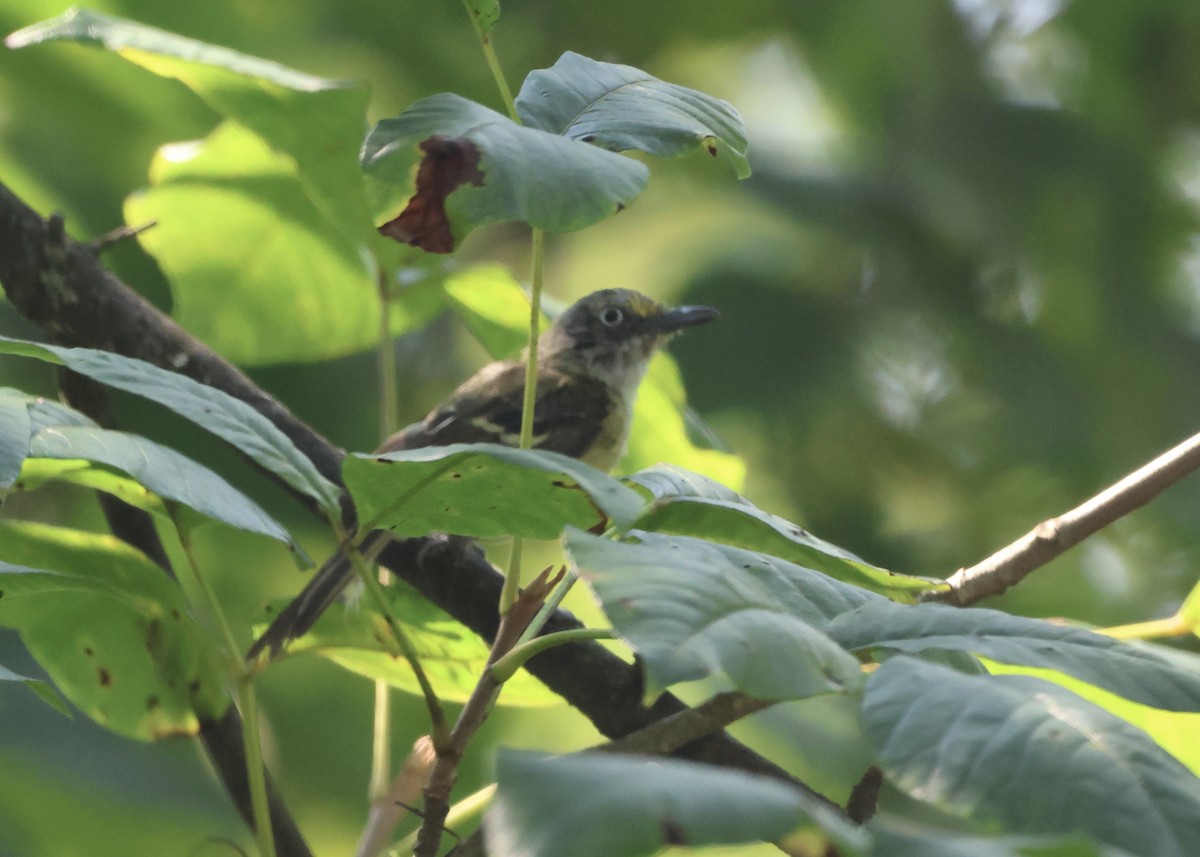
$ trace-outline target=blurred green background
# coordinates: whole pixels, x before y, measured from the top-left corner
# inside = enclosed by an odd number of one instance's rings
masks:
[[[548,241],[547,289],[563,301],[603,286],[634,286],[666,300],[719,305],[723,321],[674,345],[694,408],[749,469],[744,492],[757,503],[874,562],[900,571],[941,576],[974,562],[1110,483],[1200,427],[1200,247],[1195,236],[1200,183],[1200,5],[1191,0],[957,0],[748,0],[744,3],[508,1],[494,37],[511,84],[569,50],[630,65],[733,101],[748,122],[754,176],[742,183],[706,156],[653,164],[651,185],[631,209],[592,228]],[[137,745],[51,713],[18,686],[0,687],[0,856],[229,852],[215,837],[248,840],[191,744]],[[63,211],[73,236],[89,240],[121,224],[123,198],[143,186],[157,146],[207,135],[217,118],[186,89],[91,48],[52,44],[0,55],[0,176],[40,211]],[[133,0],[92,7],[272,59],[317,75],[369,82],[373,120],[396,114],[415,99],[445,90],[499,106],[462,5],[452,2],[161,3]],[[319,853],[349,853],[366,802],[371,686],[321,662],[297,657],[263,678],[273,768]],[[1194,582],[1200,481],[1190,480],[1072,552],[990,606],[1111,625],[1168,615]],[[356,450],[375,446],[374,355],[364,354],[326,363],[253,368],[252,376],[337,444]],[[862,770],[849,711],[836,701],[819,700],[771,713],[746,729],[774,756],[840,800]],[[187,450],[260,499],[320,555],[329,542],[287,498],[213,441],[145,403],[117,398],[121,424]],[[402,414],[414,419],[482,360],[455,322],[444,317],[399,343]],[[300,584],[276,548],[213,529],[207,547],[220,593],[248,618],[258,603]],[[562,708],[508,713],[489,724],[480,742],[567,749],[593,740],[581,718]],[[80,492],[49,490],[9,501],[4,514],[99,528],[94,501]],[[472,235],[459,255],[527,270],[527,230],[503,225]],[[153,261],[129,244],[105,257],[111,268],[161,306],[170,307],[169,290]],[[0,0],[0,26],[6,33],[64,11],[62,3]],[[50,392],[54,381],[44,367],[6,359],[0,383]],[[403,701],[395,714],[399,746],[420,735],[419,707]],[[0,634],[0,663],[39,675],[12,634]],[[0,333],[38,335],[2,306]],[[482,751],[464,775],[464,793],[487,777]]]

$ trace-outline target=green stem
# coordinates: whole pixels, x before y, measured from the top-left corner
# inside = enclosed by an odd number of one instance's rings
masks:
[[[469,4],[464,1],[468,15],[474,27],[490,71],[496,84],[509,115],[515,122],[520,123],[513,96],[499,63],[498,58],[492,45],[490,34],[484,30]]]
[[[237,702],[242,716],[243,741],[256,840],[261,857],[275,857],[275,846],[267,794],[265,773],[258,724],[257,701],[252,682],[246,673],[239,646],[214,591],[201,571],[196,560],[187,528],[178,518],[174,504],[167,505],[185,557],[205,606],[220,634],[230,676],[236,689]]]
[[[388,625],[397,647],[395,653],[404,658],[412,670],[422,692],[431,720],[431,737],[439,754],[450,745],[450,729],[440,702],[421,665],[417,652],[399,624],[392,616],[381,585],[371,570],[357,553],[351,553],[349,557],[368,593]]]
[[[390,327],[391,292],[389,288],[388,273],[377,263],[377,289],[380,311],[379,345],[377,356],[378,375],[379,425],[381,441],[389,437],[396,431],[398,420],[397,386],[393,336]],[[390,730],[391,688],[385,681],[376,679],[374,691],[373,734],[371,764],[369,780],[369,795],[372,800],[387,793],[391,779],[391,734]],[[390,575],[386,569],[379,568],[379,582],[388,584]]]
[[[546,600],[533,619],[520,636],[516,645],[520,646],[534,639],[541,631],[550,617],[558,608],[571,589],[578,580],[578,576],[571,570],[567,570],[565,577]]]
[[[526,366],[519,448],[527,450],[532,447],[537,385],[538,340],[540,335],[541,299],[543,280],[544,230],[532,228],[532,262],[529,333],[526,358]],[[500,598],[499,609],[500,615],[506,615],[516,600],[519,589],[522,541],[515,537]]]
[[[545,635],[519,644],[502,657],[494,662],[491,667],[493,679],[499,683],[505,682],[532,657],[550,648],[582,640],[615,639],[616,635],[612,628],[580,628]]]

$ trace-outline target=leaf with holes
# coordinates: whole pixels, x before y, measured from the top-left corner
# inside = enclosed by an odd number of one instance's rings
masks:
[[[199,718],[218,717],[230,703],[224,688],[224,661],[208,633],[190,617],[180,589],[142,555],[112,537],[37,525],[6,524],[0,530],[0,555],[22,562],[0,562],[0,624],[17,629],[27,648],[67,698],[93,720],[121,734],[143,740],[196,733]],[[37,561],[37,568],[22,561]]]
[[[458,444],[374,455],[354,455],[346,458],[342,475],[358,510],[360,522],[365,529],[387,529],[403,537],[441,532],[477,537],[518,536],[537,539],[557,539],[567,525],[589,528],[610,520],[622,527],[641,510],[641,498],[618,480],[572,458],[541,450],[520,450],[494,444]]]

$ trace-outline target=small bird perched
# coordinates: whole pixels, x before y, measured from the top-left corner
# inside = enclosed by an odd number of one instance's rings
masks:
[[[585,296],[562,313],[539,339],[537,384],[533,426],[533,447],[575,457],[605,472],[615,467],[625,450],[636,392],[655,351],[681,329],[711,321],[719,315],[714,308],[698,306],[668,308],[633,290],[606,289]],[[523,359],[490,363],[460,386],[421,421],[399,431],[380,446],[377,453],[462,443],[492,442],[517,447],[520,433],[526,368]],[[339,550],[275,619],[247,653],[250,660],[265,650],[275,653],[290,640],[305,633],[355,575],[343,550]],[[391,535],[381,530],[365,538],[360,551],[376,553]]]

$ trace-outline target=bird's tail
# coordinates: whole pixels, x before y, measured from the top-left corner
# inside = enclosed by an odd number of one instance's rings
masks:
[[[246,659],[252,661],[265,651],[271,659],[275,657],[289,641],[305,634],[322,614],[338,597],[355,576],[346,545],[342,545],[318,570],[297,596],[274,618],[268,627],[249,649]],[[365,556],[374,557],[390,541],[391,535],[385,531],[373,531],[366,536],[357,550]]]

